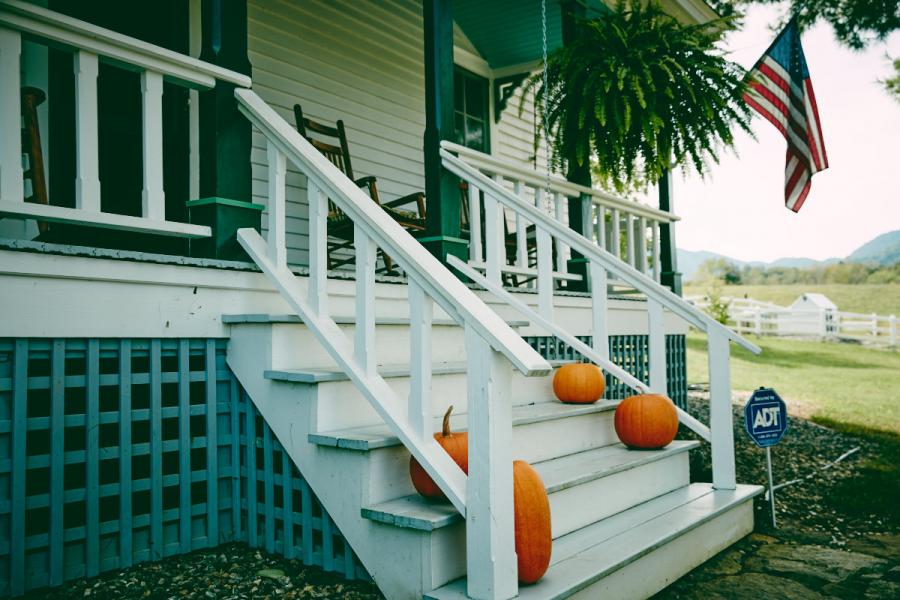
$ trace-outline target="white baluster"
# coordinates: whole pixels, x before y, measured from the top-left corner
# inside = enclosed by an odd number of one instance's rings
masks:
[[[651,222],[652,232],[652,249],[653,271],[653,277],[655,281],[660,282],[661,278],[661,253],[660,230],[660,226],[658,221],[654,220]]]
[[[477,262],[481,262],[485,260],[483,252],[482,241],[480,201],[480,193],[478,188],[470,182],[468,188],[469,221],[471,245],[470,260]]]
[[[554,276],[552,266],[552,240],[549,233],[536,223],[537,249],[537,268],[538,274],[537,281],[539,313],[548,320],[552,321],[553,309]]]
[[[609,357],[609,346],[607,320],[608,296],[607,292],[608,278],[606,269],[595,260],[590,260],[590,276],[592,300],[592,348],[608,360]]]
[[[501,284],[501,270],[505,260],[505,246],[503,238],[503,226],[502,222],[503,214],[502,207],[490,193],[484,193],[485,219],[486,276],[491,282]]]
[[[410,279],[408,295],[410,306],[410,351],[411,355],[410,390],[408,408],[409,419],[415,432],[423,439],[430,439],[433,433],[432,390],[432,338],[433,302],[431,298],[425,295],[421,287],[414,281]]]
[[[647,254],[646,235],[647,226],[645,217],[641,216],[636,221],[637,232],[636,235],[636,240],[638,253],[637,257],[638,263],[638,268],[641,272],[646,274],[648,270]]]
[[[360,225],[354,224],[355,268],[356,280],[355,341],[355,357],[357,364],[363,368],[367,374],[372,375],[376,372],[375,337],[375,288],[376,246],[374,242],[366,233]]]
[[[647,298],[648,327],[649,335],[648,341],[649,377],[649,385],[654,392],[667,395],[667,366],[665,330],[663,310],[662,304],[651,298]]]
[[[729,358],[730,354],[729,339],[720,331],[708,331],[708,362],[710,385],[710,419],[713,486],[717,489],[736,489],[735,469],[730,375]]]
[[[24,187],[22,163],[21,128],[20,70],[21,52],[21,37],[19,32],[0,27],[0,103],[0,202],[24,202]]]
[[[897,347],[898,337],[897,318],[893,313],[889,317],[889,346],[893,347]]]
[[[635,255],[634,232],[634,221],[632,213],[626,213],[624,221],[625,221],[626,249],[626,257],[627,263],[633,267],[635,266]]]
[[[620,216],[619,211],[616,207],[611,210],[611,242],[612,246],[610,251],[616,258],[621,259],[621,249],[620,226]]]
[[[309,234],[309,300],[312,310],[318,315],[327,315],[327,199],[316,182],[312,178],[308,178]]]
[[[285,179],[286,175],[286,162],[285,155],[269,140],[267,146],[268,178],[268,228],[267,237],[269,258],[279,268],[287,266],[286,242],[286,197]]]
[[[189,92],[189,108],[188,112],[189,130],[189,199],[199,199],[200,195],[200,146],[199,123],[200,119],[199,102],[199,90],[190,89]]]
[[[566,247],[561,239],[555,238],[556,252],[556,270],[562,273],[567,273],[566,252]],[[553,197],[555,216],[556,220],[567,225],[564,221],[563,202],[566,197],[555,191]]]
[[[467,592],[469,597],[482,600],[514,598],[518,593],[516,555],[514,545],[512,454],[512,427],[510,390],[512,371],[511,364],[500,354],[492,349],[470,325],[464,329],[467,355],[469,464],[466,505]]]
[[[516,212],[516,263],[519,267],[528,268],[527,247],[527,223],[522,215]],[[525,203],[525,187],[521,181],[516,180],[514,183],[514,193]]]
[[[141,75],[143,130],[143,171],[142,214],[144,218],[156,220],[165,220],[165,199],[163,185],[163,126],[162,107],[163,79],[160,73],[144,71]]]
[[[76,207],[85,211],[100,212],[101,208],[98,148],[98,112],[97,93],[98,59],[97,55],[80,49],[74,55],[76,119],[76,181],[75,185]]]
[[[606,210],[602,205],[596,204],[596,231],[597,245],[603,249],[607,249],[607,243],[605,215]]]

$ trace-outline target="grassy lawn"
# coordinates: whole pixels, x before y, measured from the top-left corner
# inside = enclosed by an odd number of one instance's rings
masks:
[[[723,295],[738,297],[748,296],[756,300],[772,302],[786,307],[804,292],[815,292],[822,293],[832,300],[842,311],[866,313],[876,313],[884,315],[896,314],[900,317],[900,284],[824,284],[820,285],[804,284],[793,284],[789,285],[731,285],[722,287]],[[707,286],[697,285],[686,285],[684,295],[704,295],[707,291]]]
[[[760,386],[773,387],[788,403],[793,412],[823,423],[838,424],[848,428],[900,434],[900,352],[872,349],[856,345],[799,341],[768,337],[751,337],[764,351],[758,357],[732,344],[731,372],[733,389],[748,392]],[[693,333],[688,336],[688,382],[693,383],[708,382],[706,337]]]

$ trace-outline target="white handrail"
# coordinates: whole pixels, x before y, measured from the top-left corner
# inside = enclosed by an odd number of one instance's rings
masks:
[[[755,354],[759,354],[762,350],[750,341],[717,322],[705,313],[668,289],[634,268],[615,258],[612,254],[594,244],[584,237],[550,217],[543,212],[524,202],[504,188],[452,154],[446,148],[441,151],[444,167],[458,176],[472,182],[483,191],[488,192],[505,206],[523,215],[529,220],[550,233],[584,256],[595,260],[620,280],[630,285],[647,296],[662,304],[668,309],[699,329],[708,333],[714,331],[735,342]]]
[[[468,593],[478,598],[502,589],[503,598],[515,596],[516,588],[513,510],[511,381],[514,367],[527,376],[548,374],[552,367],[500,317],[357,186],[251,90],[236,89],[238,108],[266,138],[269,167],[269,244],[253,229],[238,230],[239,242],[370,404],[466,519]],[[430,350],[434,302],[464,329],[467,388],[469,468],[467,477],[437,443],[433,436]],[[377,371],[375,351],[375,265],[379,248],[404,270],[409,280],[410,321],[410,391],[405,403]],[[327,309],[328,201],[337,204],[353,224],[356,282],[355,332],[352,338],[341,331]],[[310,227],[308,284],[305,290],[288,268],[284,243],[285,163],[287,159],[306,176]]]
[[[500,286],[493,283],[476,270],[455,256],[448,256],[449,264],[511,306],[527,319],[562,341],[640,394],[652,392],[650,386],[641,381],[614,363],[608,358],[538,312]],[[710,429],[681,408],[676,406],[680,421],[707,441],[711,440]]]
[[[403,267],[409,277],[417,281],[423,288],[454,320],[472,327],[497,351],[502,353],[522,373],[528,376],[548,374],[551,369],[550,365],[495,313],[357,186],[292,128],[252,90],[237,89],[235,93],[240,111],[283,153],[313,179],[326,196],[346,200],[340,207],[381,248]]]
[[[212,88],[217,79],[228,82],[240,87],[250,87],[251,79],[247,76],[83,21],[45,8],[17,0],[0,0],[0,23],[10,28],[68,47],[87,51],[114,62],[119,66],[131,69],[135,68],[159,73],[171,80],[189,87]]]
[[[574,197],[583,195],[591,198],[592,202],[663,223],[677,222],[681,218],[672,213],[619,197],[602,190],[573,183],[553,173],[550,179],[551,191]],[[493,155],[489,155],[455,143],[444,141],[442,147],[462,158],[472,166],[516,179],[536,188],[543,188],[547,185],[545,176],[530,168]]]

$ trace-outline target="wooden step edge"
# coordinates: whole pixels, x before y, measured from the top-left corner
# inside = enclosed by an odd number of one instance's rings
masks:
[[[762,486],[740,485],[734,490],[713,490],[709,484],[692,484],[688,487],[695,495],[690,500],[650,517],[636,525],[632,523],[626,528],[577,553],[560,558],[555,555],[559,546],[564,545],[567,538],[599,526],[606,526],[614,520],[628,521],[622,517],[634,511],[646,510],[645,505],[662,500],[663,496],[627,510],[554,541],[554,557],[544,578],[535,585],[520,587],[518,597],[523,600],[561,600],[575,594],[616,571],[664,546],[668,543],[700,526],[737,508],[763,491]],[[424,595],[429,600],[453,600],[466,598],[466,579],[460,578]],[[666,495],[685,494],[681,489]]]
[[[230,325],[251,324],[303,324],[303,320],[298,315],[290,314],[245,313],[247,314],[222,314],[221,323]],[[409,318],[397,317],[376,317],[375,325],[393,325],[408,326],[410,322]],[[356,321],[355,317],[348,315],[331,317],[339,325],[353,325]],[[459,326],[453,319],[433,319],[432,324],[436,326]],[[506,322],[510,327],[517,328],[528,326],[531,322],[524,320],[510,320]]]
[[[461,515],[447,502],[432,502],[418,495],[410,495],[361,508],[361,516],[371,520],[403,528],[409,528],[428,532],[445,527],[462,520]],[[643,451],[627,450],[621,455],[628,458],[618,463],[589,471],[575,477],[568,477],[547,488],[547,493],[551,494],[627,470],[639,468],[657,461],[667,459],[699,446],[699,442],[676,440],[664,449],[655,451]],[[587,450],[576,454],[537,463],[535,467],[543,466],[546,471],[555,462],[581,455],[588,457],[599,455],[598,450],[624,450],[624,446],[618,444],[597,449]]]
[[[316,368],[304,369],[274,369],[264,371],[264,377],[269,380],[296,383],[314,384],[331,382],[346,381],[350,380],[349,376],[342,370],[337,368]],[[467,367],[466,362],[445,362],[432,365],[432,375],[442,376],[466,373]],[[382,365],[377,367],[379,375],[386,379],[410,377],[411,373],[408,365]],[[566,364],[576,362],[568,360],[559,360],[555,361],[548,361],[553,368]]]
[[[664,448],[655,450],[644,450],[628,449],[621,443],[613,444],[543,461],[533,465],[544,480],[548,494],[550,494],[629,470],[634,469],[687,452],[700,446],[700,442],[695,440],[675,440]],[[563,466],[571,468],[568,464],[579,459],[583,459],[585,471],[573,476],[553,477],[554,472]],[[614,452],[628,458],[608,464],[603,464],[602,455]]]
[[[312,433],[308,434],[308,441],[313,444],[363,452],[381,448],[400,445],[399,439],[388,431],[387,425],[382,424],[334,431]],[[619,401],[602,400],[596,403],[587,405],[569,405],[554,401],[513,407],[513,427],[553,420],[575,417],[600,412],[614,411]],[[455,431],[467,431],[467,413],[454,413],[451,417],[451,428]],[[435,423],[441,419],[436,417]]]

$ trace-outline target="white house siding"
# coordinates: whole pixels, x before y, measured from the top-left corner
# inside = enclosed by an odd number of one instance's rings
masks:
[[[289,122],[294,124],[293,105],[300,102],[307,117],[329,123],[343,118],[347,131],[355,176],[377,175],[379,190],[384,201],[424,189],[422,142],[425,121],[423,25],[421,0],[384,0],[380,2],[351,0],[250,0],[248,4],[248,46],[254,90]],[[526,99],[523,111],[519,116],[520,85],[492,132],[492,152],[523,165],[534,165],[535,110],[531,98]],[[289,263],[304,265],[308,262],[308,226],[305,178],[288,164],[287,188],[287,238]],[[252,152],[254,201],[266,205],[267,185],[267,162],[264,136],[254,130]],[[473,54],[474,48],[459,28],[454,29],[457,45]],[[545,169],[546,157],[543,144],[538,152],[538,169]]]
[[[423,24],[421,2],[405,0],[387,0],[380,2],[297,0],[293,1],[251,0],[248,5],[249,50],[254,90],[292,124],[294,103],[300,103],[307,117],[331,123],[343,118],[347,131],[355,176],[377,175],[381,195],[386,200],[424,189],[422,142],[424,119]],[[308,259],[308,224],[304,177],[289,167],[287,179],[289,263],[306,264]],[[266,144],[261,134],[254,132],[252,153],[254,201],[265,204],[267,189]]]

